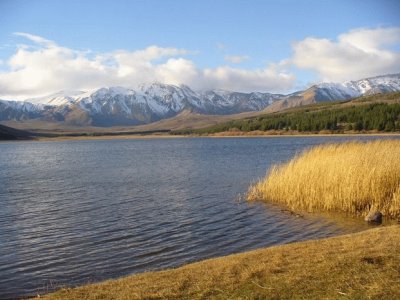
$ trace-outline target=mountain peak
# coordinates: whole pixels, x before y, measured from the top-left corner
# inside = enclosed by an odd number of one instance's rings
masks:
[[[110,87],[104,87],[97,90],[91,93],[91,94],[96,96],[99,97],[107,95],[113,97],[117,95],[129,95],[134,93],[134,91],[130,89],[124,87],[118,86],[114,86]]]
[[[27,102],[35,104],[50,104],[53,102],[52,106],[53,105],[61,105],[71,101],[73,97],[78,96],[84,93],[83,91],[69,90],[62,90],[55,93],[41,97],[31,98],[24,100],[24,102]]]
[[[153,82],[140,84],[138,87],[139,90],[143,91],[152,90],[171,89],[175,89],[179,88],[179,87],[175,85],[162,83],[157,81]]]
[[[396,91],[400,91],[400,73],[396,74],[393,74],[371,77],[358,80],[348,81],[337,83],[325,82],[314,85],[303,91],[299,91],[283,97],[271,106],[266,109],[269,112],[279,111],[287,108],[319,102],[338,100],[344,100],[370,94],[395,92]]]

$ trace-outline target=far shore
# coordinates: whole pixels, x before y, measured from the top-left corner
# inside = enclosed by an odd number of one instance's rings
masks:
[[[38,142],[45,141],[72,141],[77,140],[75,141],[86,140],[108,140],[131,139],[163,139],[180,138],[184,138],[187,136],[181,136],[166,134],[149,134],[145,135],[133,134],[122,134],[120,135],[102,135],[92,136],[88,135],[76,136],[69,136],[43,137],[35,137],[32,141],[40,141]]]
[[[64,141],[97,140],[138,139],[169,139],[192,138],[264,138],[285,137],[287,138],[294,137],[352,137],[367,136],[396,137],[400,136],[400,132],[378,133],[380,132],[344,133],[314,133],[276,132],[272,133],[266,132],[267,133],[257,132],[258,133],[250,132],[221,132],[223,133],[209,134],[183,134],[181,135],[165,133],[153,134],[142,134],[138,133],[124,134],[125,133],[108,135],[109,134],[99,135],[85,135],[83,132],[80,136],[78,132],[76,135],[61,135],[52,137],[46,136],[37,136],[31,139],[15,140],[5,140],[8,141],[53,141]]]

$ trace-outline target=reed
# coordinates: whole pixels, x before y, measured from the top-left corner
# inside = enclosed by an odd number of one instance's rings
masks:
[[[352,142],[337,144],[328,144],[317,146],[304,152],[285,164],[277,165],[272,167],[266,177],[250,187],[247,196],[248,200],[263,200],[283,204],[293,210],[300,210],[312,212],[319,211],[337,211],[360,215],[365,215],[371,210],[379,210],[386,216],[390,218],[400,218],[400,141],[394,140],[379,140],[381,141],[357,142]]]

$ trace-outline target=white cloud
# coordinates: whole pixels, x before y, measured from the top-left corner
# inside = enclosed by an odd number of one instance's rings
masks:
[[[247,70],[223,66],[212,69],[199,69],[194,62],[183,57],[194,52],[182,49],[152,46],[136,51],[130,51],[120,50],[109,53],[102,53],[93,57],[90,52],[79,51],[59,46],[54,42],[41,37],[26,33],[17,33],[17,35],[28,39],[35,44],[35,47],[19,46],[16,51],[4,64],[8,69],[0,72],[0,98],[11,99],[22,99],[51,93],[61,90],[88,90],[104,86],[111,86],[118,85],[128,87],[135,87],[142,83],[147,83],[156,81],[173,84],[185,84],[197,89],[209,89],[214,88],[229,89],[239,91],[281,91],[290,89],[294,82],[294,76],[283,72],[275,66],[271,66],[258,70]]]
[[[294,43],[293,47],[294,53],[291,62],[296,66],[303,69],[309,69],[317,72],[321,79],[325,81],[339,81],[363,78],[373,76],[391,73],[396,73],[400,71],[400,53],[389,47],[399,45],[400,41],[400,27],[393,27],[395,28],[356,29],[340,35],[336,41],[325,39],[309,37],[299,42]]]
[[[195,65],[192,61],[182,58],[171,58],[164,64],[160,65],[155,68],[155,77],[165,83],[178,85],[183,83],[192,86],[196,83],[195,82],[201,78],[201,71],[197,69]]]
[[[15,32],[14,35],[20,36],[25,38],[35,43],[48,46],[56,46],[56,44],[52,41],[51,41],[39,36],[21,32]]]
[[[205,83],[214,88],[220,88],[229,90],[249,92],[254,91],[266,91],[270,92],[279,91],[286,91],[291,87],[295,80],[294,75],[281,72],[274,67],[267,67],[263,69],[251,70],[247,70],[223,66],[225,67],[219,67],[215,69],[204,69]]]
[[[400,27],[391,28],[356,29],[340,35],[334,40],[310,37],[293,44],[293,56],[260,69],[246,69],[222,65],[214,68],[200,68],[186,56],[197,53],[183,49],[153,46],[134,51],[118,50],[108,53],[101,53],[94,56],[90,51],[80,51],[60,46],[53,41],[32,34],[19,32],[15,34],[30,41],[32,46],[20,45],[12,56],[0,62],[0,98],[11,99],[20,99],[48,94],[61,90],[88,90],[104,86],[116,86],[135,87],[140,84],[155,81],[179,85],[184,84],[199,90],[218,88],[239,91],[289,92],[294,87],[296,78],[293,74],[284,70],[297,68],[312,70],[319,76],[319,80],[339,82],[344,80],[357,79],[391,73],[400,72]],[[232,56],[226,55],[225,60],[238,64],[249,57],[245,56]],[[226,50],[226,46],[220,43],[216,46]]]
[[[226,55],[224,58],[226,61],[237,64],[249,59],[249,56],[245,55]]]

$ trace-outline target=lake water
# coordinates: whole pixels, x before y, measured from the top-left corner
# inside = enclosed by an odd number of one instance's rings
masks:
[[[252,204],[239,200],[239,195],[245,193],[251,182],[265,175],[271,164],[286,161],[307,147],[328,142],[355,139],[347,137],[279,137],[275,138],[195,138],[44,142],[0,142],[0,298],[5,299],[40,294],[65,286],[73,286],[145,271],[164,269],[203,259],[245,251],[271,245],[330,236],[364,229],[366,225],[360,220],[339,221],[315,216],[299,218],[281,211],[278,207],[258,203]]]

